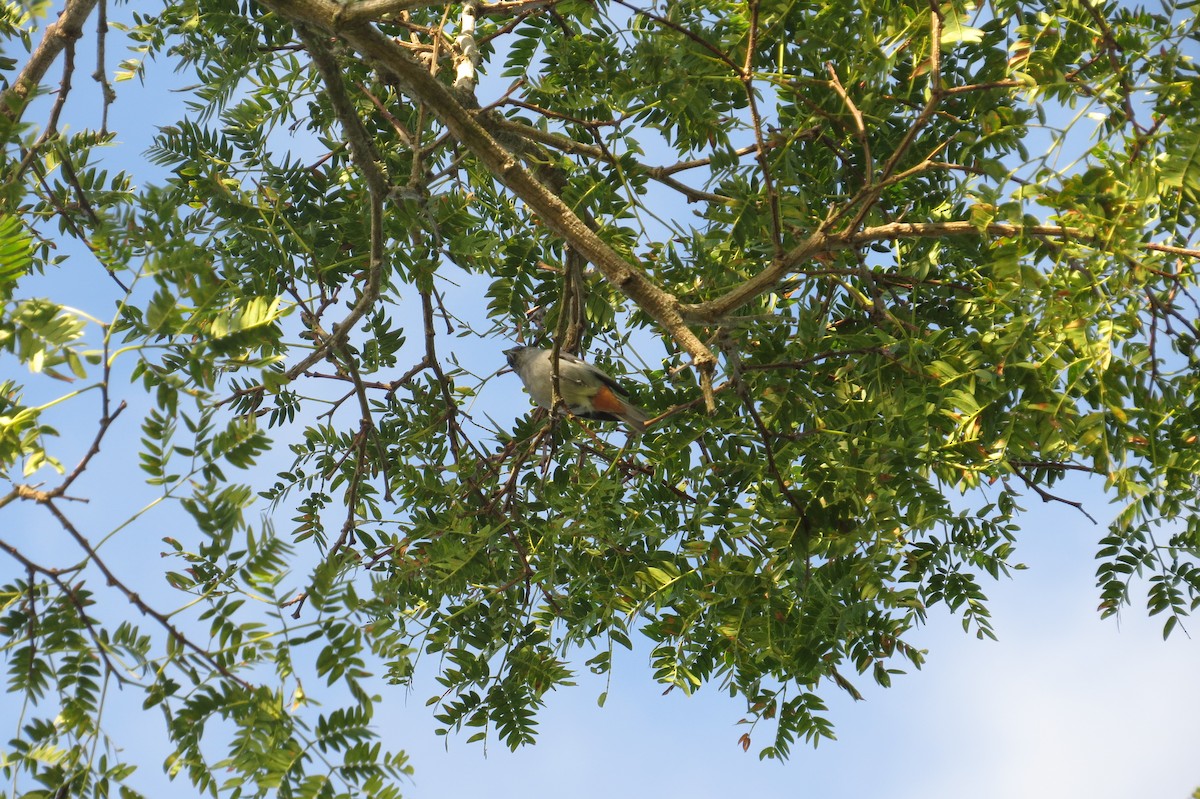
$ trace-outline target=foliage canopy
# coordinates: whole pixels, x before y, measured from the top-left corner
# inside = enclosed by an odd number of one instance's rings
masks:
[[[35,513],[49,545],[5,523],[0,548],[19,575],[0,588],[8,689],[28,703],[2,767],[48,794],[103,796],[133,773],[102,726],[106,686],[132,686],[165,715],[173,748],[167,771],[211,795],[393,796],[407,763],[372,737],[378,679],[407,683],[419,655],[439,657],[438,720],[514,747],[534,740],[537,708],[581,666],[604,673],[614,649],[648,637],[655,679],[685,692],[715,682],[745,701],[749,746],[771,758],[832,733],[821,695],[922,664],[905,635],[939,602],[980,635],[991,635],[982,581],[1012,570],[1022,502],[1072,500],[1069,475],[1089,476],[1122,508],[1097,545],[1102,614],[1142,599],[1169,631],[1200,602],[1200,307],[1197,303],[1200,95],[1194,3],[1145,8],[1111,2],[681,2],[512,0],[445,5],[419,0],[167,0],[158,8],[69,0],[55,23],[49,3],[7,4],[1,13],[0,347],[8,364],[0,396],[0,514]],[[496,411],[517,380],[492,373],[512,339],[583,353],[629,381],[638,402],[659,417],[641,437],[540,410],[516,421]],[[136,422],[142,478],[193,523],[166,536],[165,585],[119,569],[103,548],[144,513],[106,497],[115,521],[89,529],[70,500]],[[145,163],[121,151],[117,110],[138,98],[138,81],[173,68],[193,81],[180,118],[161,117]],[[90,271],[106,319],[28,292]],[[99,50],[99,113],[83,108],[76,50]],[[92,421],[86,441],[57,439],[55,413]],[[349,691],[343,708],[312,705],[334,683]],[[121,37],[133,51],[114,71],[103,55]]]

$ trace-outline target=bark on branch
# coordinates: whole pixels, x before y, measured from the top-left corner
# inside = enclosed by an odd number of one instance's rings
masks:
[[[68,0],[57,21],[47,26],[42,39],[22,71],[9,87],[0,94],[0,119],[12,125],[20,120],[29,101],[49,69],[68,43],[80,39],[83,34],[82,26],[97,4],[98,0]]]
[[[379,20],[389,16],[395,16],[404,12],[424,8],[446,6],[445,0],[358,0],[358,2],[347,2],[341,9],[335,19],[336,25],[341,28]],[[497,16],[524,12],[540,7],[553,5],[556,0],[512,0],[505,2],[479,3],[478,14]]]
[[[707,346],[690,330],[680,313],[678,299],[653,282],[640,268],[622,258],[585,224],[564,202],[519,164],[518,160],[491,136],[466,107],[449,90],[388,37],[366,24],[346,26],[343,6],[331,0],[262,0],[264,6],[290,20],[317,27],[337,36],[377,68],[392,76],[419,102],[426,104],[462,145],[469,149],[482,164],[542,219],[546,225],[592,263],[598,271],[660,325],[691,358],[698,370],[708,406],[713,408],[711,381],[716,359]]]

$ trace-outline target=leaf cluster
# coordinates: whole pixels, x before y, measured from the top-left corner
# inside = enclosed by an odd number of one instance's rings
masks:
[[[0,768],[45,789],[100,796],[133,789],[132,766],[104,729],[106,686],[132,686],[163,716],[171,746],[165,772],[210,795],[394,796],[408,764],[379,745],[380,682],[419,686],[421,660],[436,664],[430,706],[442,729],[518,747],[536,740],[538,710],[583,668],[608,675],[616,647],[646,653],[653,680],[686,694],[714,684],[743,703],[741,745],[772,759],[834,735],[826,700],[923,665],[911,633],[941,603],[977,636],[993,637],[985,586],[1015,571],[1025,503],[1063,502],[1089,515],[1102,492],[1118,510],[1096,542],[1102,616],[1144,599],[1169,634],[1200,602],[1200,360],[1195,238],[1200,141],[1193,9],[1104,3],[730,2],[485,4],[473,33],[456,6],[412,8],[366,20],[373,6],[308,4],[170,1],[159,13],[128,12],[126,77],[171,65],[194,81],[182,119],[163,121],[139,170],[111,168],[104,149],[116,141],[103,122],[70,135],[9,116],[0,174],[10,209],[0,219],[0,351],[32,374],[0,384],[0,463],[12,487],[0,503],[45,515],[61,547],[39,555],[19,533],[0,533],[0,551],[25,575],[0,589],[9,690],[28,704]],[[495,374],[510,340],[588,354],[657,419],[637,437],[553,411],[513,420],[516,377]],[[140,419],[136,459],[153,499],[143,508],[113,497],[112,517],[88,530],[68,502],[110,452],[129,406]],[[117,309],[85,312],[23,292],[31,275],[58,276],[86,259]],[[164,508],[165,570],[126,571],[101,547]],[[4,45],[32,41],[33,23],[5,16]],[[49,382],[82,386],[40,405],[21,399]],[[94,409],[95,429],[52,417],[59,407]],[[51,442],[66,421],[80,441]],[[57,482],[26,482],[48,464]]]

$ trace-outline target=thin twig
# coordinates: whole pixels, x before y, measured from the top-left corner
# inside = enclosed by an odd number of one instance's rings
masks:
[[[86,553],[90,561],[94,563],[104,576],[108,585],[117,588],[138,611],[156,621],[179,643],[192,651],[218,673],[248,689],[252,688],[249,683],[232,673],[211,653],[193,642],[171,623],[168,617],[154,610],[120,580],[116,576],[100,558],[88,540],[84,537],[58,508],[52,500],[43,503],[59,523]]]
[[[116,93],[108,79],[106,67],[106,45],[108,28],[107,15],[107,0],[100,0],[97,24],[97,67],[92,76],[95,81],[100,84],[102,93],[102,107],[100,132],[103,137],[109,135],[107,126],[110,108],[116,99]]]
[[[681,305],[680,310],[682,318],[694,322],[716,322],[722,320],[732,311],[772,288],[801,264],[819,255],[866,246],[877,242],[916,238],[947,238],[963,236],[1013,238],[1026,236],[1050,240],[1067,240],[1097,245],[1096,241],[1080,229],[1057,225],[1017,225],[1005,223],[991,223],[981,227],[969,221],[948,221],[944,222],[893,222],[860,230],[831,233],[818,229],[780,259],[773,260],[763,271],[731,288],[723,295],[702,303]],[[1200,250],[1145,243],[1144,249],[1200,259]]]
[[[370,196],[372,217],[370,257],[366,280],[361,294],[352,309],[342,321],[334,324],[331,335],[326,338],[307,356],[287,370],[286,377],[291,381],[345,343],[350,332],[378,299],[383,261],[382,203],[389,192],[390,181],[382,166],[382,160],[346,92],[342,76],[335,59],[325,43],[299,25],[297,30],[324,81],[327,95],[350,145],[351,158],[366,182]]]
[[[563,135],[538,129],[523,123],[498,116],[486,118],[489,125],[561,151],[607,162],[616,166],[618,162],[606,148],[584,143]],[[732,202],[730,197],[691,187],[671,177],[676,172],[702,165],[712,159],[698,159],[689,166],[654,167],[641,164],[635,161],[623,162],[618,165],[635,173],[644,175],[684,195],[689,202],[707,202],[721,204]],[[750,147],[736,152],[755,152],[758,147]]]
[[[830,84],[850,113],[855,127],[855,134],[863,151],[865,165],[863,172],[868,184],[873,180],[874,167],[869,140],[861,112],[846,91],[839,78],[832,62],[826,62],[826,68],[831,77]]]
[[[124,685],[130,682],[121,669],[111,660],[105,640],[93,626],[92,620],[78,596],[77,590],[63,581],[62,574],[76,571],[76,569],[64,570],[40,565],[27,558],[18,550],[0,539],[0,548],[25,567],[30,574],[39,573],[50,579],[74,607],[77,615],[86,628],[93,643],[92,651],[100,655],[109,674],[117,679],[118,683]],[[31,629],[29,633],[30,646],[36,646],[35,637],[36,630],[31,596]],[[31,595],[34,587],[32,576],[30,582]]]
[[[1014,470],[1014,474],[1021,479],[1028,488],[1032,490],[1045,502],[1058,502],[1075,508],[1094,524],[1099,524],[1096,520],[1084,507],[1082,502],[1069,500],[1051,493],[1044,489],[1020,471]]]

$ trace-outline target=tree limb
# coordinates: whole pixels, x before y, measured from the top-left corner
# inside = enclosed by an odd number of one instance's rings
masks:
[[[54,61],[67,44],[81,38],[83,34],[82,26],[96,5],[98,0],[68,0],[57,21],[47,26],[41,42],[32,54],[25,67],[7,89],[0,93],[0,119],[12,124],[19,122],[29,101]]]
[[[336,61],[323,42],[300,27],[298,32],[324,81],[327,95],[350,145],[350,156],[366,181],[370,197],[371,229],[370,261],[361,294],[351,310],[342,322],[334,324],[332,334],[323,341],[307,356],[287,371],[288,380],[293,380],[313,365],[344,344],[350,331],[378,299],[383,262],[382,205],[391,184],[373,143],[346,92]]]
[[[820,254],[858,248],[874,243],[899,239],[974,236],[989,236],[1000,238],[1027,236],[1049,239],[1091,240],[1082,230],[1059,225],[1018,225],[1006,223],[993,223],[981,226],[969,221],[949,221],[945,222],[894,222],[868,228],[855,232],[828,233],[818,230],[761,272],[729,290],[724,295],[702,303],[681,305],[680,313],[685,320],[695,323],[713,323],[770,289],[802,263]],[[1200,250],[1144,243],[1144,249],[1200,259]]]
[[[484,115],[485,126],[491,127],[514,134],[546,146],[568,153],[586,156],[611,163],[615,160],[608,151],[601,147],[580,142],[568,136],[538,129],[530,125],[495,114]],[[682,194],[690,202],[731,203],[730,197],[691,187],[671,177],[673,173],[694,166],[701,166],[712,159],[699,159],[686,165],[674,165],[666,167],[652,167],[633,161],[626,165],[630,170],[643,174]],[[752,146],[738,151],[739,154],[755,152],[757,148]]]
[[[358,0],[358,2],[346,2],[334,19],[338,28],[349,27],[379,20],[387,16],[394,16],[405,12],[419,9],[446,6],[445,0]],[[500,15],[524,12],[537,8],[554,5],[557,0],[509,0],[505,2],[479,3],[477,12],[481,15]]]
[[[707,407],[713,410],[712,378],[717,358],[691,330],[680,313],[679,299],[654,283],[642,270],[619,255],[583,222],[566,204],[522,166],[511,152],[498,143],[454,94],[384,34],[366,25],[346,26],[339,18],[343,6],[329,0],[263,0],[264,5],[289,20],[318,27],[341,37],[352,48],[398,81],[415,100],[426,104],[457,140],[472,151],[484,166],[541,217],[546,226],[586,257],[605,277],[660,325],[690,356],[698,372]]]

